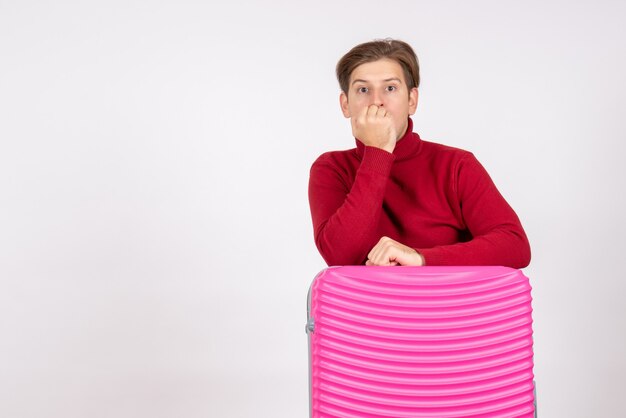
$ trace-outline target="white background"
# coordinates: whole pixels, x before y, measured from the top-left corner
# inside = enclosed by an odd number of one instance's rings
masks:
[[[307,360],[305,298],[310,281],[324,265],[313,244],[307,197],[308,167],[321,152],[354,147],[348,123],[340,114],[334,67],[340,56],[357,43],[388,36],[412,43],[420,59],[423,79],[414,127],[421,137],[474,151],[521,218],[531,241],[534,261],[525,271],[534,285],[535,357],[541,417],[626,417],[625,274],[623,264],[626,207],[625,188],[626,6],[622,1],[434,1],[260,2],[143,1],[0,1],[0,416],[9,418],[192,417],[303,417],[308,415]]]

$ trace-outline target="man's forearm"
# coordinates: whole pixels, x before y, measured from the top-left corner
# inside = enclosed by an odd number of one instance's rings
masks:
[[[375,235],[382,213],[382,205],[391,167],[394,159],[393,155],[379,149],[367,147],[351,189],[346,193],[345,186],[329,166],[317,163],[312,167],[309,188],[309,198],[313,220],[316,245],[326,262],[331,265],[363,264],[368,253],[380,237]]]

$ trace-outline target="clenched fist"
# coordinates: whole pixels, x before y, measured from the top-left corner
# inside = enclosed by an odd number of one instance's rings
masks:
[[[353,135],[366,145],[382,149],[388,152],[393,152],[396,144],[396,131],[392,117],[383,106],[378,106],[373,104],[363,108],[359,114],[351,118],[351,122]]]
[[[366,261],[366,265],[380,266],[394,266],[398,265],[407,266],[420,266],[424,265],[424,259],[416,250],[400,243],[390,238],[383,236],[379,241],[372,249],[368,255],[368,260]]]

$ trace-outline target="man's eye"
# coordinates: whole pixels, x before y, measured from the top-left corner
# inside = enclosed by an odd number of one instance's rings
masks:
[[[366,87],[360,87],[358,90],[359,93],[366,93],[368,92],[368,88]]]
[[[386,90],[390,92],[393,91],[397,90],[397,87],[395,86],[387,86]]]

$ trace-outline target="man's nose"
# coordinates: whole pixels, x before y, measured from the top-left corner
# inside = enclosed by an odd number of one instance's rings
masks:
[[[371,105],[372,104],[380,107],[385,105],[384,104],[380,92],[374,91],[371,97],[372,99]]]

